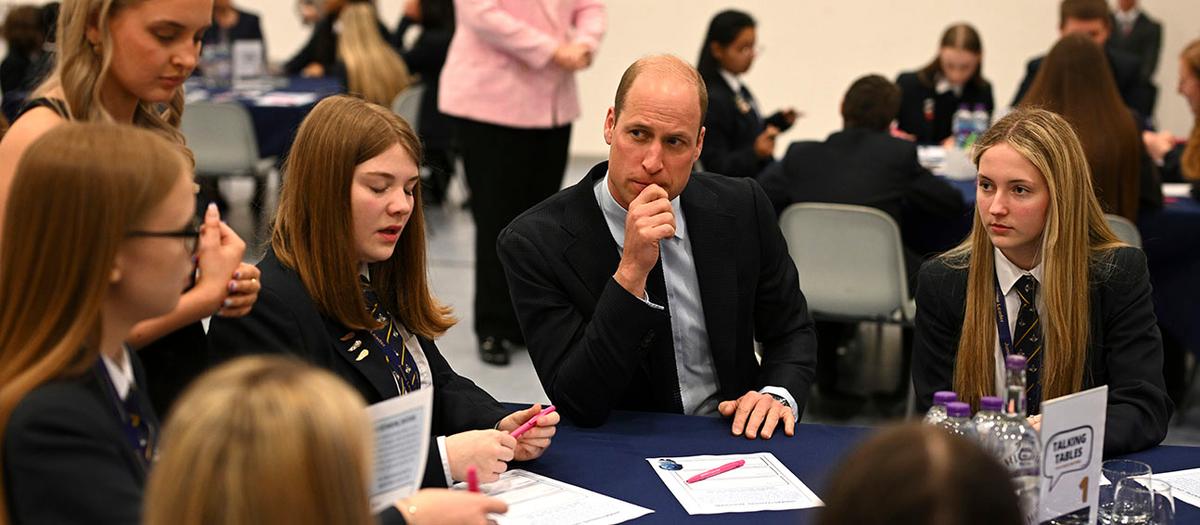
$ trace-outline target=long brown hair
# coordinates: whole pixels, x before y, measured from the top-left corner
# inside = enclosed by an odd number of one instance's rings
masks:
[[[57,45],[55,70],[34,93],[36,97],[45,96],[55,88],[61,88],[64,94],[69,119],[81,121],[112,122],[113,118],[103,106],[100,97],[103,81],[112,63],[113,35],[109,30],[111,20],[120,10],[146,0],[70,0],[62,3],[59,14],[56,38]],[[161,104],[145,101],[138,102],[133,119],[134,125],[152,130],[179,144],[184,144],[185,140],[178,128],[184,107],[183,87],[179,86],[168,102]],[[87,28],[94,24],[102,35],[97,52],[87,38]]]
[[[1190,180],[1200,180],[1200,113],[1195,113],[1193,127],[1181,158],[1181,167],[1184,178]],[[1186,64],[1192,75],[1200,80],[1200,40],[1193,40],[1184,50],[1181,54],[1181,58]]]
[[[948,27],[942,35],[939,45],[939,51],[930,63],[917,72],[917,77],[920,82],[928,87],[934,87],[936,83],[936,76],[942,73],[941,55],[940,51],[945,48],[958,49],[970,52],[980,56],[980,61],[978,66],[968,82],[978,87],[983,87],[987,84],[983,78],[982,41],[976,29],[968,23],[957,23]]]
[[[133,229],[156,206],[164,200],[188,165],[178,146],[149,131],[112,124],[67,124],[56,126],[33,142],[22,156],[17,167],[5,213],[0,248],[0,436],[17,404],[32,390],[51,381],[83,374],[98,358],[102,308],[114,259],[127,231]],[[0,498],[0,524],[9,520]]]
[[[1139,184],[1142,141],[1134,119],[1122,100],[1102,49],[1083,34],[1071,34],[1061,38],[1046,56],[1028,92],[1020,104],[1048,109],[1064,117],[1074,128],[1081,142],[1092,174],[1098,197],[1106,212],[1115,213],[1131,220],[1137,219],[1140,190]]]
[[[308,292],[323,313],[351,329],[377,328],[378,324],[367,309],[358,279],[358,261],[354,255],[350,192],[355,167],[398,143],[418,166],[422,162],[419,140],[409,124],[389,110],[355,97],[340,95],[321,100],[301,125],[283,170],[285,174],[271,244],[280,261],[298,273]],[[391,257],[387,260],[369,265],[372,284],[384,308],[413,333],[429,338],[439,336],[455,323],[450,308],[441,304],[432,296],[427,282],[425,231],[419,184],[415,190],[413,209]]]
[[[403,60],[380,34],[375,7],[365,0],[347,3],[339,12],[338,19],[342,26],[342,32],[338,40],[338,57],[345,65],[348,87],[350,92],[361,96],[368,101],[389,107],[396,95],[413,83],[408,69]]]
[[[1093,191],[1089,168],[1079,139],[1066,119],[1044,109],[1020,107],[996,123],[977,141],[972,154],[975,166],[989,149],[1000,144],[1007,144],[1037,168],[1045,179],[1050,198],[1040,246],[1040,262],[1044,270],[1040,296],[1044,342],[1044,368],[1042,376],[1044,399],[1051,399],[1080,390],[1089,338],[1089,280],[1103,279],[1104,260],[1111,256],[1111,250],[1123,245],[1109,227]],[[963,400],[977,407],[980,396],[995,395],[994,343],[997,329],[994,313],[994,290],[995,270],[993,245],[977,209],[971,233],[960,245],[940,257],[953,267],[969,269],[963,327],[957,350],[954,373],[954,389]]]
[[[145,495],[147,525],[200,525],[205,524],[248,525],[264,523],[369,525],[375,522],[370,513],[367,485],[371,468],[371,433],[362,397],[336,376],[295,359],[275,356],[250,356],[231,361],[199,378],[181,398],[163,430],[162,457],[150,475]]]

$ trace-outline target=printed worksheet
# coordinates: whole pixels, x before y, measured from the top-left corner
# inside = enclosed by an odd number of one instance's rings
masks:
[[[488,516],[498,525],[614,525],[652,513],[652,510],[520,469],[504,472],[496,482],[480,485],[480,492],[504,500],[509,506],[508,513]],[[465,489],[465,484],[459,483],[456,488]]]
[[[432,388],[422,388],[405,395],[395,397],[367,407],[368,414],[371,419],[375,437],[374,476],[370,492],[372,509],[376,512],[394,504],[396,500],[410,495],[419,489],[424,472],[430,440],[430,431],[432,415]]]
[[[770,452],[751,454],[713,455],[647,458],[647,462],[690,515],[800,509],[822,506],[823,502]],[[688,483],[688,478],[739,460],[744,460],[745,465],[699,481]]]

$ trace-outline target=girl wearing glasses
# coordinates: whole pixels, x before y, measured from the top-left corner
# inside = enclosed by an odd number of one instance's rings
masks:
[[[542,409],[538,406],[512,413],[468,379],[456,374],[432,342],[454,324],[450,309],[433,298],[426,280],[424,224],[418,171],[421,155],[419,140],[408,124],[387,109],[350,96],[334,96],[319,102],[301,125],[289,156],[270,248],[259,265],[265,279],[259,302],[248,316],[235,319],[214,319],[209,330],[214,355],[224,357],[258,353],[291,353],[332,371],[351,384],[370,405],[421,388],[434,388],[433,432],[438,436],[430,451],[424,483],[430,487],[465,480],[468,467],[474,465],[482,482],[494,481],[507,468],[506,461],[535,459],[549,445],[560,417],[554,412],[537,420],[537,426],[516,440],[508,434]]]
[[[27,148],[17,167],[0,239],[0,431],[2,435],[0,523],[138,523],[145,475],[155,458],[159,422],[145,395],[146,380],[139,358],[124,342],[132,326],[175,309],[192,272],[192,250],[197,243],[216,243],[221,233],[216,229],[195,230],[192,172],[181,147],[150,131],[112,124],[64,124],[47,131]]]
[[[955,390],[961,399],[977,405],[980,398],[1003,392],[1005,356],[1015,354],[1027,357],[1027,413],[1035,427],[1040,425],[1040,402],[1102,385],[1108,386],[1107,417],[1104,438],[1104,457],[1134,452],[1155,446],[1165,437],[1173,406],[1164,389],[1162,344],[1154,310],[1145,255],[1141,250],[1121,243],[1109,227],[1094,192],[1088,162],[1076,132],[1064,118],[1048,110],[1020,108],[999,120],[974,144],[973,157],[978,169],[976,212],[972,232],[958,247],[926,263],[919,272],[912,377],[919,405],[927,409],[935,390]]]
[[[62,4],[57,33],[57,62],[55,71],[38,90],[0,144],[0,212],[4,207],[16,165],[29,144],[48,130],[67,121],[116,122],[148,129],[182,146],[184,139],[178,128],[183,108],[182,84],[195,68],[202,37],[211,22],[212,0],[74,0]],[[233,230],[221,224],[215,208],[205,214],[205,227],[220,232],[213,243],[200,243],[197,253],[199,275],[194,287],[185,293],[175,309],[132,327],[126,342],[143,353],[151,381],[152,400],[163,410],[187,381],[204,367],[204,333],[199,321],[211,315],[238,316],[247,313],[256,299],[258,271],[252,266],[240,264],[246,246]]]

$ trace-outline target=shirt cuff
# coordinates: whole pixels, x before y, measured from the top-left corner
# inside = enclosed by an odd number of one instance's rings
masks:
[[[660,311],[665,310],[665,307],[654,303],[649,300],[647,292],[643,292],[644,296],[639,297],[626,290],[632,296],[636,298],[644,303],[649,306],[655,309]]]
[[[792,413],[795,422],[799,423],[798,408],[795,399],[786,388],[775,386],[766,386],[760,389],[760,393],[771,394],[784,398],[787,402]]]
[[[436,445],[437,445],[442,465],[447,487],[452,487],[455,482],[452,477],[446,446],[446,436],[438,436],[436,439]]]

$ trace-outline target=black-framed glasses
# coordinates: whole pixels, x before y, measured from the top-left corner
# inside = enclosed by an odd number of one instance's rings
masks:
[[[136,230],[128,232],[126,236],[133,237],[158,237],[181,238],[183,239],[185,247],[189,252],[194,254],[198,245],[198,240],[200,233],[200,220],[197,218],[193,218],[190,224],[182,230],[174,231],[152,231]]]

